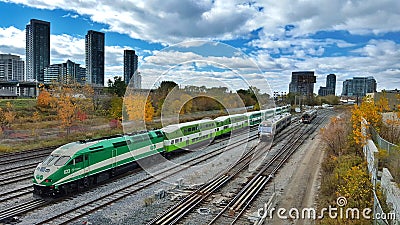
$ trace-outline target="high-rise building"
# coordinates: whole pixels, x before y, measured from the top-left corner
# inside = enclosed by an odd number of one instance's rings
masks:
[[[8,54],[0,54],[0,80],[4,80],[23,81],[24,79],[24,61],[21,60],[20,56]]]
[[[371,76],[367,77],[354,77],[354,78],[343,81],[342,96],[351,96],[362,97],[366,96],[367,93],[372,93],[376,92],[377,86],[376,80]]]
[[[26,81],[34,80],[40,82],[44,82],[44,68],[50,64],[50,24],[49,22],[33,19],[31,19],[29,24],[26,27]]]
[[[316,83],[316,76],[314,75],[314,71],[300,71],[298,72],[292,72],[292,76],[291,81],[289,85],[289,93],[294,93],[299,94],[303,96],[311,97],[313,95],[314,87],[314,83]]]
[[[92,84],[100,86],[104,86],[104,71],[105,49],[105,34],[97,31],[89,30],[85,38],[85,52],[86,56],[85,60],[86,66],[86,74],[85,83]]]
[[[129,83],[134,75],[138,68],[138,56],[136,55],[134,50],[124,50],[124,80],[126,84],[130,84]],[[135,80],[134,81],[135,83]]]
[[[326,83],[326,87],[328,88],[332,88],[334,93],[333,92],[333,96],[335,94],[336,82],[336,75],[334,74],[330,74],[328,75],[327,76]]]
[[[84,79],[86,72],[85,68],[80,67],[80,64],[75,63],[69,60],[68,59],[66,63],[58,64],[54,64],[50,65],[44,69],[44,83],[49,84],[53,82],[53,81],[60,82],[65,84],[69,84],[74,82],[83,83],[84,83]]]
[[[334,74],[331,74],[327,75],[326,83],[326,87],[320,87],[319,92],[318,90],[318,95],[323,96],[331,95],[335,95],[336,81],[336,75]]]

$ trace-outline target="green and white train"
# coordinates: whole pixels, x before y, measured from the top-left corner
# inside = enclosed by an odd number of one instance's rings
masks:
[[[171,125],[165,127],[159,130],[155,130],[137,134],[128,134],[89,140],[73,142],[62,146],[53,151],[46,159],[37,166],[34,172],[33,185],[35,194],[45,196],[63,194],[67,194],[78,191],[109,179],[114,176],[132,169],[132,165],[137,161],[151,156],[157,154],[163,154],[173,152],[179,149],[194,149],[200,145],[204,145],[221,136],[248,127],[259,125],[262,121],[272,117],[277,114],[281,114],[289,111],[290,105],[277,108],[219,117],[213,120],[206,119]]]

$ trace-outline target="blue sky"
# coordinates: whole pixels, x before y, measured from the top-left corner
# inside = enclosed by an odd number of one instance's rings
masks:
[[[183,85],[191,84],[211,86],[228,86],[233,89],[244,88],[248,85],[258,86],[262,89],[269,87],[274,91],[287,92],[292,71],[313,70],[317,76],[314,92],[318,91],[319,86],[324,86],[326,74],[335,73],[338,79],[336,93],[340,95],[343,80],[358,76],[374,76],[378,83],[378,90],[400,88],[400,2],[393,0],[375,1],[371,0],[305,1],[288,0],[276,1],[223,1],[219,0],[211,1],[152,0],[142,1],[85,1],[71,0],[67,1],[21,0],[0,0],[0,53],[18,54],[25,59],[25,25],[33,18],[51,22],[51,63],[65,62],[68,58],[84,66],[84,36],[89,29],[106,32],[106,79],[122,75],[123,49],[135,49],[139,56],[144,88],[151,88],[163,79],[171,79]]]

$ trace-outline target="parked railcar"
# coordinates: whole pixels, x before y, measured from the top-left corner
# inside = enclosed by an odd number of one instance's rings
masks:
[[[309,110],[303,113],[301,118],[301,122],[308,124],[312,122],[311,121],[315,118],[316,118],[317,114],[317,111],[315,110]]]
[[[272,139],[273,137],[280,132],[286,127],[290,125],[291,121],[291,114],[289,113],[283,113],[285,114],[275,116],[275,117],[262,121],[259,126],[258,131],[258,135],[261,141],[273,140]]]

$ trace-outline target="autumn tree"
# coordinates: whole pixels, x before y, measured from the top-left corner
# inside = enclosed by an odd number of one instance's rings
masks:
[[[154,108],[151,103],[149,99],[145,96],[140,94],[130,93],[124,97],[124,103],[123,107],[125,108],[127,115],[127,119],[129,120],[133,120],[144,121],[148,122],[153,120],[154,110]]]
[[[356,207],[361,208],[367,208],[371,206],[372,194],[371,189],[372,191],[372,184],[369,178],[368,172],[366,170],[366,165],[362,165],[354,166],[350,169],[345,172],[341,177],[341,183],[338,188],[338,196],[345,196],[349,203],[345,206],[352,208]]]
[[[12,104],[10,103],[12,102],[7,102],[6,105],[5,110],[3,110],[3,125],[7,127],[10,127],[14,121],[16,117],[16,113]]]
[[[54,99],[50,96],[52,95],[44,88],[41,88],[39,94],[37,98],[37,106],[41,107],[42,108],[50,107],[51,101]]]
[[[376,105],[371,97],[364,97],[364,98],[360,106],[356,105],[354,107],[352,110],[352,115],[351,119],[353,128],[353,137],[356,144],[363,145],[366,138],[362,132],[361,127],[361,123],[363,118],[368,122],[367,126],[372,126],[379,132],[382,122],[382,117],[381,113],[380,108]]]
[[[116,95],[112,95],[114,96],[111,99],[111,103],[110,114],[111,118],[116,119],[121,121],[122,119],[122,114],[123,98]]]
[[[350,128],[347,123],[349,119],[347,115],[343,115],[339,117],[333,117],[330,122],[326,127],[322,128],[321,129],[321,138],[327,146],[329,153],[334,155],[337,156],[341,155],[346,148],[347,142],[347,136],[349,133],[349,128]]]
[[[60,122],[60,127],[66,130],[68,136],[70,133],[70,129],[76,121],[82,121],[86,120],[87,116],[91,114],[94,109],[93,102],[93,98],[94,92],[92,87],[88,86],[83,86],[77,83],[71,83],[67,85],[59,83],[53,83],[50,87],[53,98],[50,104],[51,108],[54,109]]]

